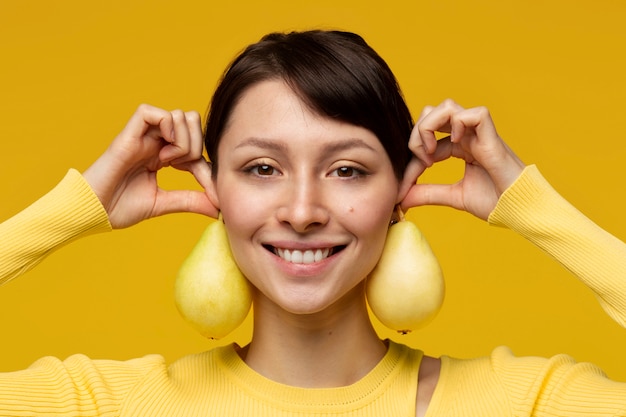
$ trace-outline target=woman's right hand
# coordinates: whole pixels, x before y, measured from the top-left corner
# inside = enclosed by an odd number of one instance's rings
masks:
[[[109,220],[113,228],[122,228],[131,226],[143,220],[169,213],[182,212],[190,212],[217,217],[218,211],[208,196],[211,185],[211,172],[209,163],[202,157],[203,142],[200,118],[197,112],[168,111],[147,105],[140,105],[126,126],[97,161],[84,172],[84,176],[100,200],[109,216]],[[169,191],[159,188],[157,181],[157,171],[168,166],[184,171],[190,172],[205,191],[189,190],[173,190]]]

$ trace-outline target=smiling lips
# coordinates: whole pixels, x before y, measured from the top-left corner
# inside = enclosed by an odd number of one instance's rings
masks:
[[[273,247],[273,253],[289,263],[304,264],[309,264],[321,261],[340,250],[343,247],[333,248],[323,248],[302,250],[277,248]]]

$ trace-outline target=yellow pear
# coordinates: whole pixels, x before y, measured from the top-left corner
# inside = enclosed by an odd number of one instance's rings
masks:
[[[401,214],[401,221],[390,227],[380,260],[366,281],[366,297],[373,314],[387,327],[404,334],[424,326],[434,318],[442,306],[445,292],[445,287],[442,270],[430,246],[416,225],[409,221],[405,221]]]
[[[175,299],[177,307],[183,317],[197,330],[206,337],[213,339],[218,339],[224,337],[238,327],[245,319],[250,309],[252,301],[250,285],[239,269],[232,256],[225,227],[220,218],[209,225],[194,248],[181,266],[175,282]]]

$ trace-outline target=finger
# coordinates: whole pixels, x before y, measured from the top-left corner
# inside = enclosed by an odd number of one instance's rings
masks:
[[[401,208],[406,211],[411,208],[428,205],[436,205],[445,206],[462,209],[462,201],[460,197],[459,188],[457,184],[414,184],[409,190],[407,194],[400,204]]]
[[[410,189],[417,181],[417,180],[422,174],[428,166],[428,165],[421,160],[417,158],[412,158],[406,168],[401,182],[399,191],[398,196],[399,201],[403,200]]]
[[[451,136],[448,136],[438,140],[436,149],[431,156],[434,164],[448,159],[453,157],[461,159],[470,164],[476,161],[472,154],[464,149],[464,147],[457,143],[453,143]]]
[[[496,129],[488,109],[484,107],[476,107],[458,113],[453,116],[452,121],[453,128],[452,139],[453,143],[458,143],[459,154],[463,153],[462,157],[467,161],[472,163],[476,161],[490,171],[497,167],[512,161],[516,164],[523,165],[515,155],[499,136]]]
[[[159,155],[160,160],[164,162],[170,162],[176,159],[183,157],[188,154],[190,147],[190,134],[188,129],[184,112],[180,110],[174,110],[170,112],[173,123],[173,134],[169,138],[165,136],[165,132],[162,132],[164,138],[169,144],[163,147],[160,152]]]
[[[176,142],[172,144],[175,148],[169,148],[167,152],[171,152],[167,156],[171,165],[180,164],[189,161],[193,161],[202,158],[203,144],[203,138],[200,114],[194,111],[182,112],[177,110],[172,112],[175,122]]]
[[[190,161],[194,161],[203,158],[202,154],[203,150],[203,138],[200,114],[194,111],[189,112],[185,112],[184,114],[188,144],[186,153],[170,161],[171,164],[178,164]]]
[[[191,158],[195,160],[202,157],[203,149],[204,137],[201,122],[201,118],[198,112],[194,111],[184,113],[186,118],[188,127],[190,133],[191,145]]]
[[[435,145],[428,149],[427,148],[423,139],[418,130],[417,124],[413,129],[409,138],[408,146],[412,153],[427,166],[431,166],[433,162],[430,154],[429,149],[433,149],[437,146]]]
[[[408,146],[409,148],[417,158],[421,160],[428,166],[432,165],[432,159],[428,153],[433,150],[435,146],[430,146],[425,144],[424,138],[422,138],[418,129],[418,126],[421,122],[434,108],[433,106],[427,105],[422,110],[417,122],[412,130],[411,134],[409,138]],[[435,145],[432,142],[431,145]]]
[[[142,103],[132,115],[124,128],[111,143],[104,155],[107,161],[109,176],[122,175],[126,172],[130,165],[138,161],[157,156],[164,144],[164,137],[172,138],[173,134],[173,124],[170,112]],[[157,165],[149,167],[153,170],[159,169],[161,165],[157,161]]]
[[[147,104],[141,104],[132,116],[122,132],[128,135],[136,137],[146,134],[151,127],[158,127],[161,136],[169,142],[173,141],[174,131],[174,127],[170,112]]]
[[[421,134],[427,134],[435,138],[434,132],[445,132],[449,133],[451,129],[450,125],[450,121],[453,115],[464,110],[464,108],[452,100],[447,99],[430,111],[419,124],[420,128],[419,129]]]
[[[202,158],[191,163],[190,171],[198,182],[202,187],[217,212],[219,211],[219,201],[215,187],[212,174],[211,164],[202,157]]]
[[[187,171],[191,173],[202,188],[206,189],[212,186],[212,182],[210,164],[202,157],[193,161],[188,161],[181,164],[172,165],[174,168]]]
[[[214,186],[211,168],[211,164],[208,162],[201,155],[201,158],[193,161],[189,161],[178,165],[172,165],[174,168],[187,171],[191,173],[207,195],[215,208],[219,211],[219,205]]]
[[[453,114],[463,110],[463,108],[452,100],[446,100],[439,105],[431,109],[416,126],[417,137],[421,138],[421,143],[425,151],[429,154],[435,151],[437,139],[435,132],[451,132],[450,121]],[[419,145],[420,142],[415,141],[415,145]]]
[[[462,148],[467,149],[467,153],[471,153],[471,157],[477,162],[471,162],[474,164],[478,163],[488,172],[497,188],[498,192],[502,192],[510,186],[519,176],[525,167],[524,163],[500,137],[496,129],[495,125],[488,109],[484,107],[477,107],[458,115],[461,122],[466,126],[469,132],[470,128],[475,132],[467,145],[460,144]],[[470,162],[469,158],[464,158]]]
[[[473,130],[480,139],[495,139],[499,140],[495,127],[490,114],[486,107],[474,107],[454,114],[451,119],[451,134],[453,142],[459,142],[465,135],[468,130]]]

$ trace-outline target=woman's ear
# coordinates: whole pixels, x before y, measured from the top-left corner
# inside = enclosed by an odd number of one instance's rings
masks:
[[[212,217],[217,219],[220,211],[219,200],[217,196],[216,184],[212,164],[202,157],[201,159],[192,162],[189,166],[189,170],[193,175],[203,190],[203,192],[194,192],[193,196],[202,194],[200,199],[193,198],[193,200],[196,206],[192,211]]]
[[[398,188],[398,193],[396,199],[396,204],[400,204],[406,197],[411,189],[416,183],[418,178],[424,171],[426,167],[425,164],[418,159],[413,157],[405,169],[403,177],[400,182]]]
[[[209,178],[205,185],[205,191],[208,197],[210,202],[215,208],[219,213],[220,207],[219,200],[217,192],[217,186],[216,182],[217,178],[217,173],[213,171],[215,168],[211,162],[207,162],[209,168],[210,174]]]

